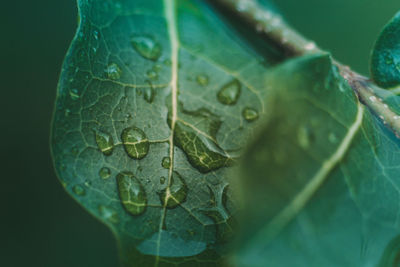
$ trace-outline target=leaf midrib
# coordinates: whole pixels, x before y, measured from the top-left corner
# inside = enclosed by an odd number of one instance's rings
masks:
[[[158,231],[157,250],[156,256],[155,267],[157,267],[159,263],[159,259],[161,239],[161,235],[163,228],[165,218],[166,214],[166,208],[168,201],[171,197],[169,190],[172,180],[172,176],[174,164],[174,132],[177,119],[178,119],[177,114],[178,102],[177,104],[178,84],[178,53],[179,45],[177,29],[176,24],[176,17],[175,13],[176,9],[175,4],[175,0],[163,0],[164,6],[164,11],[167,24],[168,32],[171,48],[171,79],[170,83],[171,89],[171,107],[172,111],[171,122],[171,133],[169,139],[169,154],[171,163],[168,171],[168,175],[165,198],[161,213],[160,225]]]

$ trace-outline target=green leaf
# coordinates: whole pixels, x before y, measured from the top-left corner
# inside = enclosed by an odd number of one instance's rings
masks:
[[[138,0],[115,1],[103,0],[79,0],[80,25],[64,63],[58,89],[52,134],[52,153],[58,176],[67,191],[88,211],[108,226],[115,234],[120,247],[122,261],[125,266],[190,265],[221,265],[232,233],[236,208],[228,186],[231,176],[229,172],[243,146],[252,134],[265,108],[264,97],[266,85],[264,77],[270,66],[281,62],[283,56],[273,49],[260,42],[252,31],[239,31],[228,23],[233,18],[219,15],[214,7],[206,1]]]
[[[397,266],[400,249],[399,235],[400,223],[399,217],[400,185],[400,142],[393,130],[359,101],[347,82],[339,74],[327,55],[308,56],[285,63],[267,74],[266,82],[273,88],[269,94],[266,123],[260,130],[244,155],[240,173],[245,207],[242,222],[242,234],[238,251],[234,259],[237,266]],[[375,97],[368,101],[381,103],[382,99]]]
[[[370,67],[372,76],[375,82],[379,85],[384,88],[389,88],[394,87],[400,85],[400,11],[394,17],[384,28],[381,33],[374,47],[372,54]]]

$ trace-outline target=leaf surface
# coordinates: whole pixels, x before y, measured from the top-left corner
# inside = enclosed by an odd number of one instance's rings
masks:
[[[229,171],[247,140],[253,133],[259,117],[265,110],[264,96],[266,89],[264,77],[270,66],[279,63],[283,58],[280,53],[264,45],[261,51],[255,38],[242,39],[241,32],[227,23],[228,18],[219,15],[213,6],[204,1],[136,0],[117,1],[79,0],[80,25],[64,63],[58,89],[52,136],[52,151],[57,173],[66,190],[87,210],[111,228],[118,240],[123,264],[127,266],[162,266],[172,264],[194,266],[201,264],[220,266],[234,223],[233,215],[236,209],[228,185],[231,177]]]

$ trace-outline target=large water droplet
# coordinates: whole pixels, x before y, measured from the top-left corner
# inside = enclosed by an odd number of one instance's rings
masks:
[[[109,79],[116,80],[120,78],[121,76],[121,72],[122,72],[118,65],[115,63],[111,63],[110,66],[109,64],[105,70],[105,72],[106,74]]]
[[[173,172],[170,185],[165,189],[162,190],[160,194],[160,199],[163,205],[171,209],[176,207],[180,204],[184,202],[185,202],[187,195],[187,187],[184,181],[178,172]]]
[[[135,36],[131,38],[131,43],[134,49],[142,56],[147,59],[149,59],[154,61],[158,59],[160,57],[161,53],[161,45],[151,37],[147,36]]]
[[[119,218],[117,212],[111,208],[108,207],[103,205],[99,205],[98,208],[100,215],[103,219],[115,224],[119,222]]]
[[[175,125],[174,140],[175,144],[184,151],[190,164],[202,173],[206,173],[218,169],[218,168],[232,166],[235,160],[220,147],[216,141],[216,136],[222,123],[219,117],[206,109],[201,109],[194,111],[188,111],[180,109],[181,117],[190,116],[190,119],[199,122],[197,126],[208,134],[208,136],[203,135],[181,122],[177,121]],[[170,114],[169,112],[168,121],[169,126],[171,125],[170,118]]]
[[[219,91],[217,95],[218,101],[223,104],[226,105],[235,105],[240,95],[241,90],[241,86],[238,80],[234,80],[224,85]]]
[[[74,185],[72,189],[74,193],[78,196],[82,196],[86,195],[86,192],[84,188],[80,185]]]
[[[252,108],[247,107],[243,109],[242,114],[242,115],[246,121],[251,122],[257,120],[259,115],[258,114],[257,110],[256,110]]]
[[[144,158],[147,154],[149,149],[149,141],[147,138],[146,134],[140,129],[136,127],[133,126],[128,128],[124,129],[121,136],[125,150],[130,157],[136,159],[140,159]]]
[[[111,170],[109,169],[110,168],[104,167],[100,169],[99,174],[99,175],[102,179],[106,179],[110,177],[111,175]]]
[[[207,86],[209,82],[209,79],[207,75],[201,74],[203,75],[198,75],[196,78],[197,83],[202,86]]]
[[[114,143],[112,136],[109,134],[98,130],[94,130],[95,134],[95,139],[99,149],[104,155],[108,155],[107,156],[112,154]]]
[[[142,214],[145,210],[147,205],[147,200],[145,191],[142,185],[138,179],[130,172],[123,172],[118,174],[116,178],[117,180],[119,196],[120,196],[121,202],[126,211],[133,215],[138,215]]]
[[[161,164],[163,168],[168,169],[170,168],[171,164],[171,158],[169,157],[164,157],[162,160],[162,164]]]

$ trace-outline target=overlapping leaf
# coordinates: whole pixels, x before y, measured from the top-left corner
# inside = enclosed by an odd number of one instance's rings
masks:
[[[377,40],[372,52],[371,63],[370,67],[372,76],[376,83],[384,88],[391,88],[400,85],[400,13],[397,13],[389,23],[385,26]]]
[[[397,266],[399,251],[400,208],[399,203],[400,142],[388,125],[376,114],[360,103],[352,90],[325,54],[298,59],[287,63],[267,75],[267,81],[272,88],[267,122],[244,156],[241,175],[246,206],[241,247],[235,262],[241,266]],[[395,96],[391,95],[385,98],[394,103]],[[374,95],[369,101],[383,101]]]

